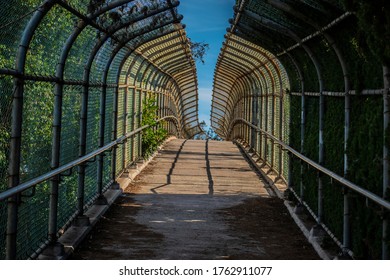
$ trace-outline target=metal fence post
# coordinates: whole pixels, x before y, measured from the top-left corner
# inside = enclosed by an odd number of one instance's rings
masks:
[[[136,126],[136,89],[133,89],[132,98],[132,114],[131,129],[134,130]],[[136,151],[135,153],[136,146],[135,145],[136,136],[132,136],[131,140],[132,142],[132,149],[131,153],[132,161],[136,160],[135,155]]]
[[[84,215],[85,186],[85,177],[87,164],[85,163],[78,166],[78,184],[77,201],[78,216],[75,222],[75,225],[80,226],[89,226],[89,218]],[[88,107],[89,89],[89,85],[85,85],[83,88],[81,109],[80,120],[80,129],[79,152],[79,157],[84,156],[86,153],[87,129]],[[84,80],[87,84],[89,81],[89,69],[84,72]]]
[[[262,106],[263,92],[260,92],[260,94],[258,100],[259,104],[258,105],[259,110],[258,115],[258,126],[261,130],[263,127],[262,128],[263,117],[263,113],[262,115],[263,110]],[[259,142],[258,145],[259,158],[262,159],[262,136],[263,138],[261,131],[259,131],[258,134],[259,135],[258,142]]]
[[[301,125],[300,138],[300,150],[301,154],[305,155],[305,140],[306,120],[306,100],[305,93],[304,84],[302,81],[302,86],[301,107],[301,122],[300,127]],[[304,183],[305,169],[303,161],[300,161],[300,197],[302,201],[304,201],[305,193],[305,187]]]
[[[100,107],[99,112],[100,116],[99,125],[99,143],[98,143],[100,148],[104,146],[105,138],[105,127],[106,123],[105,119],[106,117],[106,107],[107,87],[106,80],[107,76],[106,71],[104,76],[103,81],[104,82],[100,97]],[[104,159],[105,153],[99,155],[98,159],[97,174],[97,190],[98,196],[96,204],[101,205],[107,205],[107,200],[103,194],[103,183],[104,163]]]
[[[281,89],[280,91],[279,102],[279,135],[280,139],[283,139],[283,125],[284,121],[283,106],[284,108],[283,100],[284,96],[282,95],[284,94],[283,91],[282,87],[283,85],[281,81],[280,85]],[[282,147],[278,145],[279,149],[278,159],[279,163],[279,177],[280,179],[283,175],[283,166]]]
[[[126,134],[128,131],[127,132],[128,126],[128,87],[125,87],[124,91],[123,106],[123,127],[122,125],[123,134]],[[127,166],[126,156],[127,154],[127,140],[122,146],[122,165],[125,170]]]
[[[113,121],[112,128],[112,141],[115,141],[117,138],[118,118],[118,102],[119,88],[119,84],[115,89],[114,97],[113,101],[114,105],[112,113],[113,118],[112,123]],[[119,188],[119,185],[116,180],[116,168],[117,150],[117,146],[114,146],[112,150],[111,173],[111,178],[113,182],[112,186],[113,190]]]
[[[63,255],[64,252],[63,247],[57,241],[58,213],[59,188],[60,180],[60,175],[56,175],[51,179],[50,198],[49,219],[48,236],[50,244],[50,250],[49,254],[54,256],[58,256]],[[60,153],[61,137],[62,115],[63,86],[64,85],[60,83],[56,83],[55,88],[55,94],[53,118],[52,139],[52,151],[51,168],[54,169],[58,168],[60,165]],[[61,79],[63,78],[63,73],[66,57],[64,57],[65,59],[58,64],[56,76]],[[65,56],[67,56],[66,48],[65,50]]]
[[[256,89],[255,92],[253,99],[252,97],[252,111],[253,124],[257,127],[259,122],[258,115],[258,92]],[[253,127],[252,138],[253,138],[252,143],[254,149],[257,155],[259,153],[258,148],[258,133]]]
[[[319,105],[319,163],[320,165],[324,165],[324,142],[323,138],[324,130],[324,124],[325,98],[322,92],[322,90],[320,90]],[[324,200],[323,193],[323,175],[320,171],[318,174],[318,223],[322,223],[323,219],[323,198]]]
[[[346,80],[345,97],[345,107],[344,109],[345,113],[344,136],[344,177],[348,179],[348,157],[347,153],[348,149],[348,144],[350,125],[350,108],[351,108],[350,104],[349,85],[348,76],[344,75]],[[350,203],[349,192],[348,188],[344,187],[343,190],[344,193],[343,198],[344,202],[343,217],[343,246],[345,251],[351,247],[350,240],[351,231],[350,216]],[[346,251],[342,253],[346,256]]]
[[[390,108],[389,92],[390,90],[390,72],[388,66],[383,66],[384,84],[384,95],[383,93],[384,111],[383,115],[384,123],[384,134],[383,157],[383,199],[389,199],[390,192],[389,179],[389,140]],[[389,259],[389,255],[388,251],[389,247],[388,243],[389,235],[388,229],[389,225],[389,215],[388,211],[383,214],[382,245],[382,259],[386,260]]]
[[[14,88],[12,108],[11,138],[10,145],[9,165],[8,176],[8,189],[12,188],[16,186],[20,183],[21,144],[22,132],[23,110],[24,84],[23,76],[14,78]],[[41,21],[56,2],[53,0],[47,0],[39,7],[30,20],[24,31],[20,42],[15,66],[18,73],[24,74],[27,52],[32,38]],[[6,255],[6,259],[17,259],[17,236],[18,210],[19,196],[14,196],[8,199],[7,211]]]
[[[292,171],[293,160],[293,156],[291,152],[288,152],[288,182],[287,186],[289,190],[292,190],[294,186],[294,181]],[[290,104],[289,108],[290,112],[289,113],[289,127],[291,130],[292,126],[292,115],[291,113],[292,109]],[[288,144],[291,145],[291,135],[289,132]],[[289,98],[289,102],[291,105],[291,98],[292,96],[290,92]]]
[[[321,69],[318,61],[309,47],[303,44],[301,45],[305,50],[311,59],[316,70],[319,86],[319,96],[320,94],[319,101],[319,149],[318,153],[319,157],[319,164],[322,165],[324,164],[324,144],[323,140],[324,124],[324,119],[325,101],[323,93],[323,88],[324,88]],[[317,224],[312,230],[312,235],[320,235],[322,232],[320,224],[322,223],[323,217],[323,181],[322,179],[323,175],[319,170],[318,175],[318,205]]]
[[[275,87],[273,87],[271,102],[271,134],[274,135],[275,135]],[[274,142],[271,138],[271,168],[274,172],[275,170],[275,151]]]
[[[268,111],[268,101],[269,103],[268,96],[269,92],[267,91],[265,94],[265,104],[264,102],[265,110],[265,125],[264,127],[266,132],[269,132],[268,128],[268,116],[269,118]],[[268,156],[268,141],[267,136],[268,135],[264,134],[264,151],[263,156],[264,154],[264,164],[267,164],[268,160],[267,158]]]
[[[139,99],[138,110],[139,114],[138,123],[138,127],[141,127],[142,121],[142,91],[139,91]],[[138,154],[139,158],[142,158],[142,133],[139,133],[138,136]]]

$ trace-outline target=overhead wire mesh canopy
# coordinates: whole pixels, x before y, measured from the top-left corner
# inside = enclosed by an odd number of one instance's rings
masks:
[[[229,32],[225,37],[226,39],[219,56],[214,76],[214,84],[211,117],[211,125],[221,137],[227,138],[231,123],[235,117],[234,114],[235,106],[244,96],[254,94],[260,96],[270,94],[283,95],[282,89],[290,86],[287,76],[283,67],[273,54],[261,47]]]
[[[261,46],[271,52],[277,54],[302,41],[302,40],[343,15],[347,16],[351,13],[345,13],[341,1],[302,1],[280,0],[258,1],[246,0],[244,1],[238,1],[239,5],[235,6],[235,19],[231,21],[233,33],[254,43]]]
[[[197,75],[194,61],[193,61],[188,42],[184,30],[180,30],[161,37],[160,38],[145,44],[138,48],[136,52],[139,52],[160,69],[163,73],[167,74],[174,83],[172,85],[175,89],[173,91],[174,97],[180,109],[180,115],[183,116],[182,120],[185,128],[189,136],[192,137],[199,132],[198,114]],[[194,117],[188,118],[186,117],[190,115]]]
[[[262,91],[266,94],[272,91],[279,92],[281,87],[289,89],[289,83],[286,71],[277,57],[298,46],[314,33],[318,32],[323,27],[337,19],[350,16],[344,11],[340,1],[307,1],[273,0],[265,1],[245,0],[236,2],[234,9],[234,19],[229,20],[232,25],[228,30],[225,42],[220,54],[215,72],[213,102],[211,115],[211,124],[220,136],[226,138],[229,127],[229,122],[233,120],[231,116],[233,108],[237,101],[237,90],[233,90],[233,85],[237,89],[241,80],[242,86],[240,94],[254,90],[246,88],[244,77],[254,76],[252,81],[246,79],[252,88],[257,83],[258,91]],[[227,99],[235,97],[236,99],[231,101],[223,100],[222,104],[229,103],[231,109],[221,108],[221,101],[218,106],[217,99],[224,95]],[[231,81],[227,86],[225,73],[230,73]],[[279,75],[283,76],[282,84],[277,80]],[[224,89],[222,89],[221,83],[225,83]],[[273,86],[280,87],[273,90]],[[256,76],[257,71],[261,72]]]

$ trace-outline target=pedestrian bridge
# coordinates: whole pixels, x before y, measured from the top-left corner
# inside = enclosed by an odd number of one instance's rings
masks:
[[[203,58],[205,45],[188,39],[180,12],[180,2],[175,0],[0,0],[0,259],[63,259],[79,245],[72,258],[217,259],[316,258],[389,259],[389,118],[389,1],[301,0],[236,0],[215,68],[210,123],[220,141],[205,141],[207,134],[199,121],[198,82],[195,59]],[[153,157],[159,146],[169,139],[157,155]]]

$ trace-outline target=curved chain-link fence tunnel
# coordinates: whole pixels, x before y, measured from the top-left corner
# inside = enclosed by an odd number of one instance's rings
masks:
[[[353,255],[358,258],[388,258],[388,206],[381,208],[388,203],[389,193],[388,139],[389,123],[389,96],[389,3],[385,1],[324,1],[238,0],[234,9],[235,15],[227,32],[215,71],[211,123],[216,132],[224,139],[241,141],[251,149],[267,173],[277,184],[283,182],[300,207],[307,208],[317,222],[342,249],[343,254]]]
[[[142,158],[147,129],[157,132],[161,127],[175,137],[190,138],[203,131],[198,122],[198,86],[195,66],[189,42],[178,12],[179,0],[0,0],[0,259],[19,259],[34,258],[48,245],[56,246],[58,238],[74,222],[83,222],[85,213],[94,202],[105,203],[102,194],[116,184],[116,179],[132,164]],[[313,230],[322,229],[341,249],[342,255],[357,258],[388,259],[389,179],[388,151],[389,139],[389,1],[325,0],[237,0],[215,71],[210,125],[223,140],[234,140],[248,148],[275,185],[286,185],[286,196],[297,203],[297,213],[305,208],[315,218],[316,226]],[[152,124],[144,123],[148,116],[143,107],[151,101],[156,109]]]

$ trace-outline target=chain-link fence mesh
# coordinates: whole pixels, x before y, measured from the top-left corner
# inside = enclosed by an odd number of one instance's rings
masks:
[[[24,98],[22,136],[20,176],[22,182],[34,178],[49,171],[50,171],[52,134],[53,112],[54,101],[53,92],[54,87],[53,84],[44,82],[37,82],[27,81],[24,86]]]

